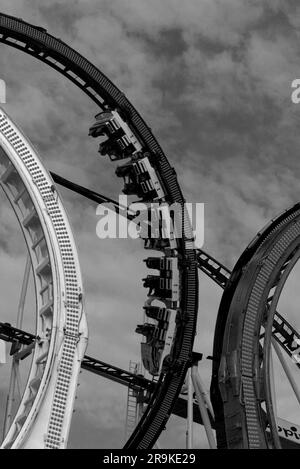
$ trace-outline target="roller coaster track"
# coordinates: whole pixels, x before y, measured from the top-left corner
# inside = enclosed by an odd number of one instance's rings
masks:
[[[273,321],[272,334],[274,338],[291,358],[295,350],[295,343],[300,339],[300,335],[288,321],[280,314],[276,310]],[[197,254],[198,266],[200,270],[204,272],[207,276],[224,289],[225,289],[231,274],[230,270],[207,253],[201,250],[199,250]],[[296,366],[300,367],[297,363]]]
[[[83,293],[80,269],[75,245],[69,224],[60,199],[54,187],[52,179],[41,163],[34,149],[21,132],[0,108],[0,185],[14,211],[26,243],[31,262],[36,298],[36,333],[40,340],[34,344],[33,357],[25,390],[12,424],[2,443],[2,448],[64,448],[67,441],[76,391],[81,359],[87,344],[87,330],[83,308]]]
[[[225,289],[229,281],[231,271],[225,266],[209,254],[199,248],[197,251],[197,262],[198,268],[222,288]],[[273,335],[275,339],[284,349],[287,354],[291,357],[294,350],[294,344],[300,337],[297,331],[276,311],[274,318],[273,325]],[[50,173],[54,181],[59,184],[97,203],[111,203],[117,211],[127,218],[131,219],[131,214],[128,214],[127,208],[121,206],[115,201],[103,195],[74,183],[54,173]]]
[[[231,271],[225,266],[209,254],[199,248],[197,251],[197,264],[199,269],[203,272],[224,290],[229,282]],[[276,312],[274,317],[273,326],[273,334],[274,338],[281,346],[290,357],[291,357],[294,351],[294,344],[300,336],[296,330],[290,325],[286,319],[277,312]],[[112,204],[118,212],[127,218],[131,219],[133,217],[128,212],[127,208],[121,206],[115,201],[103,195],[90,190],[59,176],[54,173],[51,173],[54,181],[59,184],[97,203],[101,203],[104,202]]]
[[[211,398],[215,415],[215,422],[218,444],[218,448],[231,447],[266,447],[269,443],[261,420],[265,420],[265,415],[259,407],[257,395],[257,382],[252,377],[260,371],[249,371],[253,365],[253,350],[247,341],[246,337],[254,343],[262,339],[267,335],[266,340],[268,345],[271,336],[291,358],[298,346],[296,341],[300,339],[299,333],[274,307],[273,300],[274,292],[264,301],[269,313],[272,304],[274,308],[269,315],[268,331],[263,330],[254,332],[250,325],[253,318],[244,324],[243,337],[243,344],[234,343],[234,338],[241,337],[237,332],[237,324],[241,327],[241,312],[245,309],[246,299],[252,290],[249,273],[246,281],[246,272],[251,269],[259,269],[264,263],[264,254],[258,255],[260,248],[268,243],[272,243],[276,236],[288,230],[290,226],[296,226],[300,211],[300,204],[298,203],[270,221],[262,231],[258,233],[240,257],[231,273],[214,259],[202,252],[198,256],[198,267],[217,283],[225,289],[223,294],[219,309],[215,331],[213,358],[213,370],[211,386]],[[242,415],[241,406],[238,398],[242,378],[239,373],[239,361],[236,351],[243,346],[244,369],[248,371],[248,376],[244,377],[245,398],[252,407],[248,412],[249,419]],[[287,275],[294,259],[288,259],[283,267],[274,266],[274,273],[273,288],[279,288],[279,281],[285,270]],[[269,420],[275,442],[275,446],[280,447],[280,443],[276,433],[276,425],[274,417],[269,409]],[[238,298],[238,290],[240,296],[239,303],[234,306],[233,298]],[[236,324],[229,314],[235,315]],[[282,256],[284,255],[281,247]]]
[[[92,357],[85,355],[81,363],[81,368],[87,371],[115,382],[122,385],[130,387],[139,394],[141,390],[145,393],[152,393],[156,383],[141,376],[127,371],[101,361]],[[40,339],[34,335],[13,327],[9,324],[5,323],[0,323],[0,339],[13,344],[11,353],[18,354],[21,360],[27,357],[32,351],[31,344],[35,341]],[[182,418],[187,418],[187,399],[180,396],[177,400],[172,412],[175,415]],[[202,425],[203,423],[197,402],[194,399],[193,408],[193,418],[194,422]],[[298,449],[300,446],[285,438],[280,438],[282,446],[287,449]],[[14,348],[16,344],[26,346],[21,352],[15,352]],[[210,414],[212,428],[215,428],[215,422]],[[205,255],[202,251],[201,255]]]
[[[216,425],[219,447],[226,446],[225,431],[230,446],[241,445],[241,441],[236,443],[237,437],[235,429],[245,425],[238,416],[224,429],[224,396],[229,393],[233,402],[234,377],[229,378],[227,357],[223,355],[223,344],[230,339],[226,327],[233,298],[246,269],[253,265],[255,257],[262,245],[276,235],[289,227],[289,222],[295,220],[300,210],[299,203],[272,221],[258,234],[239,259],[232,272],[202,251],[197,254],[192,241],[192,230],[185,216],[187,238],[178,241],[177,248],[181,263],[180,274],[181,293],[180,304],[183,321],[177,328],[172,365],[166,373],[160,375],[158,384],[152,393],[149,404],[140,422],[125,447],[130,448],[148,448],[152,447],[165,425],[172,410],[176,404],[190,361],[195,333],[198,297],[197,266],[224,289],[216,325],[213,356],[213,373],[211,389],[212,400],[216,417]],[[103,110],[110,108],[120,110],[143,145],[144,150],[150,154],[154,169],[165,190],[166,200],[171,204],[176,202],[183,206],[184,201],[175,173],[151,131],[123,93],[119,91],[107,77],[83,57],[60,40],[48,34],[44,29],[4,14],[0,14],[0,42],[15,48],[32,56],[48,65],[66,77],[78,87]],[[295,349],[293,344],[300,335],[275,309],[272,313],[271,335],[291,357]],[[17,415],[13,430],[9,433],[7,447],[14,447],[29,432],[24,424],[29,415],[27,411],[37,395],[40,383],[34,376],[28,389],[29,397],[20,407],[24,409]],[[264,435],[260,435],[261,424],[255,412],[255,418],[246,417],[247,444],[251,447],[260,447],[266,444]],[[48,439],[49,446],[62,447],[62,426],[59,422],[59,433],[51,430],[52,440]],[[245,378],[245,395],[249,392],[248,401],[254,403],[255,395],[252,383]],[[245,350],[243,356],[245,370],[249,366],[252,358]],[[31,222],[34,213],[26,220],[22,219],[23,226]],[[246,322],[244,335],[252,333]],[[57,429],[57,422],[53,417],[51,425]],[[44,264],[38,272],[43,275]],[[234,404],[227,413],[232,414]],[[50,407],[55,406],[54,396]],[[76,383],[72,374],[71,383]],[[272,297],[269,303],[273,308]]]
[[[99,70],[82,56],[63,42],[47,33],[44,29],[27,23],[22,20],[0,13],[0,42],[17,49],[36,58],[56,70],[76,85],[103,110],[110,108],[120,110],[130,124],[133,131],[143,146],[144,151],[150,155],[153,162],[153,167],[165,190],[166,199],[170,204],[179,203],[184,211],[184,200],[177,179],[175,171],[170,165],[164,153],[149,128],[135,109],[122,92]],[[196,254],[192,238],[192,230],[187,216],[184,217],[185,238],[177,240],[177,249],[180,262],[180,306],[182,322],[178,322],[174,342],[175,346],[173,350],[172,365],[166,373],[160,375],[157,387],[153,393],[148,406],[138,426],[125,446],[127,448],[151,448],[165,426],[181,390],[190,361],[195,333],[198,303],[198,283]]]
[[[264,238],[245,267],[239,281],[236,286],[228,312],[228,317],[224,335],[224,341],[219,380],[222,389],[227,440],[229,447],[234,448],[244,447],[255,448],[281,447],[276,427],[276,420],[274,414],[270,377],[270,365],[271,339],[275,339],[291,356],[299,346],[290,339],[299,339],[299,334],[287,323],[283,319],[281,315],[276,317],[276,309],[282,289],[292,269],[299,258],[300,233],[299,228],[300,212],[298,208],[288,215],[278,224],[274,223],[272,233]],[[236,367],[237,373],[235,377],[229,372],[230,361],[231,367]],[[271,436],[270,442],[266,428],[270,428]],[[241,401],[237,395],[238,388],[242,394]],[[243,432],[236,432],[238,427],[243,428]],[[244,314],[240,315],[241,307]]]
[[[197,252],[197,256],[198,268],[206,274],[210,278],[222,288],[225,289],[229,279],[231,273],[229,269],[228,269],[218,261],[210,255],[202,250],[199,249]]]
[[[154,390],[157,385],[156,382],[147,379],[141,375],[129,372],[120,368],[91,357],[85,354],[81,362],[81,368],[87,371],[110,380],[119,384],[129,387],[138,392],[142,390],[150,395]],[[28,356],[32,351],[31,345],[36,341],[41,340],[35,335],[16,328],[7,323],[0,323],[0,340],[10,343],[12,343],[12,354],[18,354],[20,360],[22,360]],[[187,400],[179,396],[172,411],[174,415],[184,418],[187,416]],[[193,414],[195,423],[202,424],[202,420],[198,405],[195,401],[193,404]],[[25,346],[20,353],[19,351],[14,352],[16,344]],[[213,420],[211,416],[211,422],[213,427]]]
[[[229,282],[231,272],[229,269],[209,254],[199,248],[197,251],[197,267],[224,290]],[[277,312],[275,312],[273,323],[273,337],[281,346],[290,357],[292,356],[295,348],[294,344],[298,338],[299,341],[300,336],[296,330],[290,325],[286,319]],[[117,201],[115,201],[103,195],[74,183],[54,173],[50,173],[56,183],[77,193],[97,203],[102,203],[104,202],[112,204],[118,212],[128,219],[132,219],[133,217],[128,211],[126,207],[120,206]]]

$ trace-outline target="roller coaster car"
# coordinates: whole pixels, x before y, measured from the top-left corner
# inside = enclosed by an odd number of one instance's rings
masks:
[[[141,352],[142,362],[144,367],[151,375],[156,376],[159,374],[161,358],[163,349],[157,348],[155,344],[154,345],[146,343],[141,343]]]
[[[146,259],[144,259],[144,263],[145,262],[147,267],[151,269],[155,269],[161,271],[172,271],[172,263],[173,259],[172,258],[164,257],[150,257]]]
[[[145,313],[147,317],[155,320],[160,321],[168,322],[170,317],[170,312],[167,308],[154,306],[144,306]]]
[[[164,374],[172,364],[172,352],[174,335],[176,330],[176,325],[175,321],[170,321],[172,315],[176,316],[177,310],[173,310],[168,308],[149,305],[144,306],[146,316],[151,319],[153,319],[158,322],[155,324],[146,323],[142,325],[137,325],[136,332],[145,336],[146,342],[141,344],[141,354],[144,367],[149,371],[149,373],[156,376],[161,370]]]
[[[154,250],[163,251],[168,248],[170,248],[170,242],[169,238],[148,238],[144,239],[144,248],[150,250]]]
[[[166,255],[170,256],[177,251],[177,245],[172,224],[166,227],[166,222],[163,214],[162,207],[167,207],[167,204],[164,202],[160,203],[154,203],[148,206],[148,218],[151,222],[148,226],[148,231],[146,236],[142,230],[140,236],[144,243],[144,248],[147,250],[152,250],[163,251]]]
[[[106,136],[107,140],[101,143],[99,147],[99,153],[102,155],[108,155],[112,161],[114,161],[127,158],[142,151],[142,146],[128,125],[120,116],[117,111],[110,110],[99,113],[96,117],[96,121],[89,130],[89,135],[95,138],[102,136]]]
[[[149,289],[149,291],[148,296],[152,296],[163,299],[171,299],[172,297],[172,282],[170,278],[163,278],[159,276],[153,275],[148,275],[147,277],[143,279],[143,285],[144,287]]]
[[[135,332],[139,334],[141,334],[145,336],[147,341],[152,339],[153,334],[155,330],[155,326],[156,325],[152,324],[144,323],[146,324],[138,325],[137,326]]]
[[[161,299],[166,300],[173,302],[177,302],[179,298],[179,282],[178,259],[175,257],[169,257],[159,258],[151,257],[146,260],[147,267],[159,270],[160,275],[149,275],[143,279],[143,285],[145,288],[149,288],[148,296],[153,296]]]
[[[137,325],[136,332],[141,334],[146,337],[146,342],[141,344],[141,354],[143,365],[149,372],[151,374],[155,376],[159,373],[160,365],[165,343],[165,339],[168,327],[168,323],[162,320],[162,323],[157,326],[148,323],[141,325]]]
[[[124,186],[123,193],[129,195],[137,194],[140,199],[147,200],[163,199],[165,195],[160,182],[153,167],[152,167],[148,157],[144,157],[133,162],[130,162],[116,169],[116,176],[124,178]]]

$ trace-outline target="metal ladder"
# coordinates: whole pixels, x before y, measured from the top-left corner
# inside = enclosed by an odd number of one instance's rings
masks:
[[[127,401],[126,419],[125,430],[125,440],[126,442],[133,431],[137,424],[139,419],[139,412],[137,399],[137,395],[135,390],[129,386],[128,388]],[[139,370],[139,364],[131,361],[130,360],[129,369],[130,373],[138,374]]]

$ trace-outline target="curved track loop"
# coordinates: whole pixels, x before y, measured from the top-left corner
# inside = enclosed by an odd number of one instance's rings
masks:
[[[61,202],[49,174],[44,168],[32,146],[4,112],[0,108],[0,183],[16,215],[24,236],[31,259],[37,305],[36,330],[36,342],[28,381],[21,402],[10,429],[3,442],[2,448],[61,448],[66,447],[77,385],[77,379],[87,342],[87,330],[82,303],[82,281],[76,249],[69,224]]]
[[[273,220],[257,235],[244,252],[234,268],[222,298],[219,310],[214,343],[214,362],[211,392],[217,423],[218,447],[241,448],[266,448],[269,444],[265,430],[267,423],[273,419],[270,408],[267,413],[261,407],[267,386],[262,384],[262,363],[259,341],[261,327],[267,327],[265,323],[266,319],[264,315],[266,310],[270,313],[269,320],[272,324],[276,312],[275,307],[271,308],[268,299],[269,290],[276,285],[288,264],[286,262],[290,255],[290,249],[295,249],[294,242],[299,243],[298,222],[300,215],[300,204],[297,204]],[[288,237],[291,229],[295,238]],[[272,329],[269,322],[268,329]]]
[[[28,24],[21,20],[0,13],[0,41],[35,57],[58,71],[74,83],[95,102],[103,109],[109,107],[115,109],[120,109],[143,145],[145,151],[149,152],[152,158],[155,171],[162,182],[165,189],[168,203],[178,203],[183,207],[184,201],[175,172],[155,138],[139,114],[125,96],[106,76],[87,60],[60,40],[48,34],[41,28]],[[196,253],[192,239],[192,230],[187,216],[184,216],[186,238],[179,239],[177,247],[180,259],[180,276],[181,292],[180,305],[182,321],[178,321],[173,358],[173,365],[165,374],[160,376],[157,388],[138,426],[127,443],[125,448],[151,448],[164,428],[174,406],[184,381],[185,375],[190,362],[196,326],[198,302],[198,283]]]

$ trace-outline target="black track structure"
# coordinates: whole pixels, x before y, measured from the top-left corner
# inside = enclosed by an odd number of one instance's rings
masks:
[[[270,377],[270,363],[271,339],[273,335],[273,324],[277,305],[284,285],[291,271],[299,259],[300,253],[300,213],[297,211],[276,228],[271,235],[266,237],[260,245],[243,271],[230,305],[224,337],[219,383],[222,387],[227,443],[229,448],[249,448],[253,449],[276,448],[281,448],[273,407]],[[282,337],[283,344],[291,353],[298,348],[292,335],[286,343],[286,337]],[[277,333],[275,337],[280,340]],[[270,434],[266,431],[268,426]]]
[[[213,369],[211,385],[211,399],[215,415],[215,423],[218,448],[237,447],[241,448],[249,445],[246,441],[247,427],[247,422],[241,419],[238,411],[234,418],[233,415],[237,410],[227,402],[233,401],[233,389],[236,385],[234,377],[230,377],[229,369],[238,364],[234,360],[233,355],[229,357],[227,348],[228,336],[228,319],[232,301],[242,276],[248,265],[254,257],[264,242],[269,239],[280,230],[286,227],[288,223],[295,220],[300,213],[300,204],[298,203],[283,212],[268,223],[254,238],[242,254],[238,260],[226,282],[224,275],[223,284],[225,285],[224,290],[219,308],[215,330],[213,352]],[[293,338],[297,333],[283,318],[277,311],[273,319],[273,337],[285,350],[291,356],[291,351],[288,344],[292,342]],[[285,323],[285,328],[281,325]],[[227,420],[228,424],[224,425]]]
[[[144,396],[153,392],[156,386],[156,382],[148,379],[138,374],[132,373],[92,357],[85,355],[81,363],[81,368],[87,371],[115,382],[124,386],[129,387],[138,393],[143,392]],[[18,353],[20,349],[20,345],[27,346],[32,345],[34,341],[39,341],[39,337],[17,328],[13,327],[8,323],[0,323],[0,339],[8,343],[12,343],[10,355],[14,355]],[[172,411],[173,414],[182,418],[187,418],[187,400],[179,396]],[[202,418],[197,403],[194,399],[193,408],[193,419],[195,423],[203,424]],[[26,352],[27,347],[21,351],[21,361],[31,353],[32,349],[30,347],[28,355]],[[209,413],[212,426],[214,428],[214,420]]]
[[[76,85],[103,110],[109,107],[121,110],[140,140],[155,162],[155,167],[165,187],[169,203],[179,203],[183,208],[184,200],[175,171],[169,163],[162,149],[149,128],[139,114],[126,97],[101,71],[76,51],[60,40],[47,33],[45,29],[30,24],[20,19],[0,13],[0,42],[26,53],[52,67]],[[147,449],[152,447],[165,426],[179,395],[190,362],[196,327],[198,303],[198,281],[196,251],[182,238],[178,243],[178,251],[182,261],[181,266],[181,309],[184,314],[184,320],[181,327],[178,327],[175,339],[176,347],[175,366],[159,378],[157,387],[153,394],[150,402],[140,422],[126,444],[124,448],[134,448]],[[192,233],[188,228],[185,233],[190,240]]]

